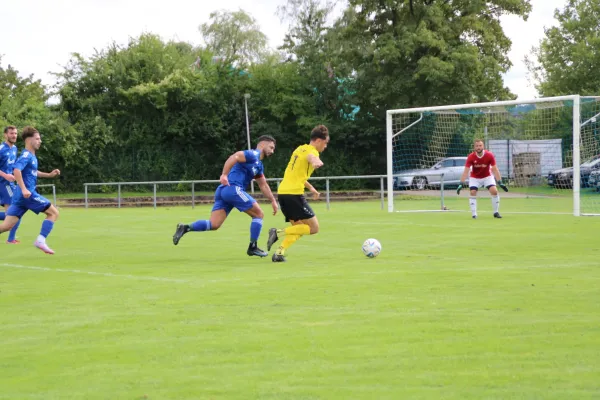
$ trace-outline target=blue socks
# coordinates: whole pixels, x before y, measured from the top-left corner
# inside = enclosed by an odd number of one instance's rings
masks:
[[[53,228],[54,224],[54,222],[46,219],[46,220],[43,221],[40,234],[42,236],[45,238],[47,238]]]
[[[191,231],[209,231],[213,229],[209,220],[199,220],[189,225]]]
[[[250,237],[252,242],[257,241],[260,235],[262,228],[263,224],[263,220],[258,218],[253,218],[250,227]],[[198,220],[189,225],[190,231],[200,232],[204,231],[208,231],[212,230],[212,226],[209,220]]]
[[[251,242],[256,242],[258,239],[260,235],[262,228],[263,224],[263,220],[258,218],[253,218],[250,227],[250,236]]]
[[[21,220],[20,218],[10,231],[9,234],[8,239],[6,239],[10,242],[14,241],[16,238],[16,232],[21,222]]]

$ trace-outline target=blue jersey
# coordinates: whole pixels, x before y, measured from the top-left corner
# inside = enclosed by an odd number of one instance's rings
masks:
[[[13,170],[17,157],[17,145],[10,146],[6,143],[2,143],[0,146],[0,171],[1,171],[7,174],[12,174]],[[8,183],[4,178],[0,177],[0,183]]]
[[[243,163],[236,163],[232,168],[228,175],[229,184],[245,188],[249,186],[251,182],[255,177],[261,177],[264,173],[264,169],[262,161],[260,159],[260,150],[247,150],[243,151],[246,161]]]
[[[37,180],[38,164],[37,157],[33,154],[28,151],[29,150],[24,150],[14,165],[14,169],[19,169],[21,172],[24,184],[27,189],[31,192],[34,193],[37,185]],[[16,195],[20,195],[21,193],[20,187],[17,187]]]

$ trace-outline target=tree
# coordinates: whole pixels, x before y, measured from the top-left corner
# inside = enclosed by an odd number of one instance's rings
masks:
[[[545,29],[545,37],[540,41],[539,46],[533,48],[532,56],[527,58],[528,68],[532,75],[537,90],[543,96],[570,95],[570,94],[595,95],[600,94],[600,76],[597,71],[600,60],[600,34],[597,29],[600,24],[600,0],[569,0],[563,11],[556,9],[554,15],[559,25]]]
[[[267,38],[265,34],[261,32],[260,28],[255,19],[250,15],[241,9],[238,11],[231,12],[227,11],[215,11],[210,14],[211,23],[202,23],[199,28],[204,40],[207,45],[207,49],[211,51],[217,56],[222,57],[225,62],[229,64],[236,62],[245,65],[261,61],[268,52],[267,45]]]
[[[511,43],[502,30],[499,19],[502,14],[516,14],[526,19],[531,7],[528,0],[495,0],[491,1],[455,0],[451,1],[413,0],[406,1],[388,0],[350,0],[342,18],[336,23],[336,31],[339,36],[341,62],[357,77],[358,96],[362,101],[361,108],[382,118],[385,109],[392,108],[499,100],[515,98],[503,84],[502,73],[507,71],[511,64],[507,56]]]
[[[20,129],[27,125],[35,126],[40,132],[43,138],[44,145],[38,155],[40,161],[47,169],[60,168],[79,162],[77,158],[79,150],[78,134],[68,122],[65,114],[47,105],[48,94],[45,86],[32,75],[25,77],[20,76],[19,72],[10,66],[3,68],[0,64],[0,126],[13,125]],[[23,144],[18,142],[18,146],[22,148]]]

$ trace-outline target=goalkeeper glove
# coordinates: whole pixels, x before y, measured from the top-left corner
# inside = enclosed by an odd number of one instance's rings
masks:
[[[501,181],[503,180],[500,180],[496,183],[498,183],[498,187],[499,186],[506,192],[508,192],[508,187]]]
[[[460,183],[456,191],[457,195],[460,195],[460,191],[464,188],[467,187],[467,183],[465,182],[460,182]]]

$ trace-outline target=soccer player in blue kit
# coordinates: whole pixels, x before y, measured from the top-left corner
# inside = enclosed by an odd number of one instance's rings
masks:
[[[0,144],[0,205],[4,207],[4,212],[0,212],[0,220],[4,220],[6,216],[6,212],[11,204],[13,195],[16,189],[15,177],[13,175],[13,168],[17,158],[17,148],[16,144],[17,138],[17,128],[11,125],[4,128],[4,142]],[[20,242],[16,238],[16,232],[20,224],[20,219],[10,231],[6,244],[17,244]]]
[[[245,191],[253,179],[257,182],[262,192],[271,202],[274,216],[278,210],[278,204],[272,193],[264,175],[263,159],[274,154],[276,142],[274,138],[265,134],[258,138],[257,148],[253,150],[239,151],[230,156],[224,165],[220,179],[221,185],[216,189],[214,205],[209,220],[199,220],[190,224],[178,224],[173,239],[174,246],[178,244],[183,235],[191,231],[198,232],[218,230],[234,207],[240,211],[249,215],[252,219],[250,227],[250,242],[247,252],[249,256],[265,257],[269,254],[257,247],[257,242],[262,229],[264,214],[258,203]]]
[[[60,174],[60,170],[56,169],[49,173],[38,171],[38,165],[37,158],[35,154],[41,145],[41,138],[39,133],[35,128],[28,126],[23,129],[22,138],[25,143],[25,149],[17,160],[14,165],[13,174],[18,185],[12,198],[12,202],[6,213],[6,217],[4,221],[0,226],[0,233],[11,230],[25,213],[30,210],[37,214],[43,212],[47,218],[43,221],[40,234],[34,244],[38,248],[48,254],[54,254],[54,252],[46,243],[46,238],[50,233],[59,215],[58,210],[53,206],[49,200],[40,195],[36,191],[37,177],[52,178]]]

